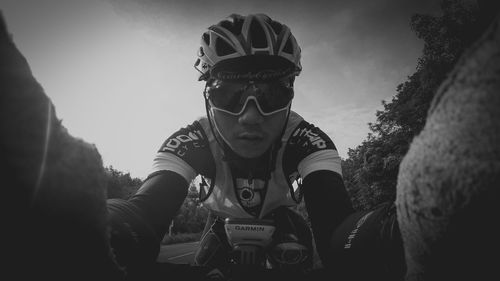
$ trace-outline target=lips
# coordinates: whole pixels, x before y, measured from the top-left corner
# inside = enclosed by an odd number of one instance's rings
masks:
[[[268,134],[260,131],[239,131],[241,132],[236,134],[233,140],[232,147],[237,154],[245,158],[254,158],[259,156],[264,153],[267,148],[269,144]]]
[[[240,139],[252,141],[257,141],[262,140],[264,139],[264,135],[260,133],[248,132],[244,132],[239,134],[236,136]]]

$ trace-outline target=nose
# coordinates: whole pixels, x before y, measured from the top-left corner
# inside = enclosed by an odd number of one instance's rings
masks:
[[[247,125],[251,125],[258,124],[262,123],[264,121],[264,117],[260,112],[254,100],[249,100],[246,106],[246,107],[238,119],[239,123]]]

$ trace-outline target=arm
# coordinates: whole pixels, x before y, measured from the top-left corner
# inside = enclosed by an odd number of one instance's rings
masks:
[[[404,253],[400,234],[396,219],[396,214],[393,202],[389,201],[378,205],[373,209],[362,211],[354,211],[340,175],[332,171],[320,170],[307,175],[303,182],[303,189],[306,206],[311,222],[318,253],[325,268],[329,270],[331,275],[342,280],[403,280],[405,272]]]
[[[347,216],[354,212],[342,178],[341,159],[335,146],[330,138],[323,131],[303,119],[293,130],[288,140],[283,158],[283,165],[285,173],[290,175],[297,171],[302,178],[302,190],[308,214],[311,221],[313,233],[320,258],[325,266],[331,264],[331,248],[329,242],[334,231]]]
[[[187,195],[188,188],[188,184],[184,178],[176,173],[169,171],[161,171],[148,178],[135,195],[131,197],[129,201],[138,207],[143,213],[145,221],[153,228],[158,237],[162,238],[167,231],[171,220],[172,220],[181,206]]]
[[[181,206],[187,195],[188,185],[200,171],[210,173],[209,168],[214,166],[207,140],[199,123],[196,120],[193,124],[181,129],[168,138],[162,145],[154,159],[151,173],[136,194],[126,201],[114,199],[108,201],[108,207],[112,229],[112,244],[117,254],[117,258],[121,264],[128,265],[147,264],[155,261],[159,252],[161,240],[167,231],[170,223]],[[179,138],[184,140],[183,144],[179,146]]]
[[[154,263],[159,252],[161,241],[166,232],[171,221],[182,204],[187,194],[188,184],[184,178],[176,173],[169,171],[161,171],[151,175],[144,183],[135,195],[128,200],[116,199],[112,199],[108,200],[108,206],[109,222],[111,229],[111,244],[114,250],[118,262],[129,270]]]
[[[331,267],[331,258],[332,256],[330,242],[333,232],[341,223],[346,217],[354,212],[352,205],[344,185],[342,177],[336,172],[325,170],[319,170],[309,174],[304,178],[302,187],[303,189],[307,212],[311,221],[313,233],[316,242],[317,250],[324,266]]]

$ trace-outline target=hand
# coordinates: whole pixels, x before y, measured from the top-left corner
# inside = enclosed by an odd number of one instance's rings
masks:
[[[140,214],[140,210],[135,205],[128,201],[121,199],[107,199],[108,219],[108,223],[110,230],[110,243],[118,263],[126,268],[129,273],[134,274],[138,272],[143,271],[154,264],[158,255],[160,248],[160,241],[155,233],[152,229],[144,220]]]

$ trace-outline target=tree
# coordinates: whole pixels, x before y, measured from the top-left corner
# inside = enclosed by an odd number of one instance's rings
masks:
[[[413,138],[420,133],[425,124],[427,112],[431,102],[439,86],[447,76],[459,57],[468,46],[477,39],[489,21],[483,19],[486,11],[479,9],[477,5],[457,0],[445,0],[441,2],[442,14],[437,16],[417,14],[411,17],[410,25],[416,36],[424,41],[424,46],[422,55],[418,60],[415,73],[409,76],[407,80],[397,86],[396,93],[390,102],[382,101],[383,110],[376,112],[376,122],[369,124],[370,134],[356,149],[349,149],[348,158],[342,161],[345,183],[356,209],[368,209],[386,200],[394,200],[397,177],[401,161],[406,153]]]
[[[189,187],[187,196],[173,221],[172,233],[199,233],[204,229],[206,221],[208,214],[208,210],[202,206],[199,200],[199,193],[196,187],[194,181]]]
[[[107,199],[118,198],[127,199],[135,193],[142,184],[142,180],[137,178],[131,178],[130,173],[124,173],[113,168],[113,166],[108,166],[110,167],[105,167],[106,180],[107,190]]]

